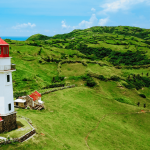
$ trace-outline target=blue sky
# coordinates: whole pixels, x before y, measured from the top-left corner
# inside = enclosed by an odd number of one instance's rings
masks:
[[[6,0],[4,1],[0,1],[0,36],[30,36],[38,33],[46,35],[51,36],[58,34],[68,33],[75,29],[85,29],[94,26],[120,26],[118,25],[127,26],[133,26],[148,29],[150,29],[150,0]]]

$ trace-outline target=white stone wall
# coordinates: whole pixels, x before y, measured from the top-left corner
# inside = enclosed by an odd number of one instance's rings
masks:
[[[14,112],[14,107],[13,92],[12,77],[12,72],[9,71],[5,72],[1,72],[0,70],[0,114],[3,115],[4,115]],[[1,64],[6,65],[11,64],[10,59],[11,58],[7,59],[2,59],[1,57],[0,62],[0,66]],[[10,75],[10,82],[7,82],[7,74]],[[9,104],[11,104],[11,110],[9,111],[8,103]]]
[[[13,57],[4,57],[6,58],[2,57],[0,59],[0,65],[11,65],[11,58]]]

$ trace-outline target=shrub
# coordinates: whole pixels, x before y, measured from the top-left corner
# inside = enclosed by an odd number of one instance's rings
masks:
[[[118,81],[121,79],[119,77],[114,75],[115,76],[111,76],[109,79],[109,80]]]
[[[103,81],[107,80],[106,79],[103,75],[99,75],[99,79]]]
[[[20,92],[22,91],[18,92],[14,92],[13,94],[15,98],[21,97],[22,96],[26,96],[27,94],[27,92],[25,91]]]
[[[136,105],[134,104],[130,101],[131,100],[120,98],[115,98],[115,100],[117,100],[119,102],[128,104],[132,105]]]
[[[86,85],[86,86],[93,87],[96,85],[96,82],[91,78],[87,80]]]
[[[144,98],[145,98],[147,97],[143,94],[140,94],[138,95]]]
[[[53,76],[52,83],[59,82],[60,82],[64,80],[64,76],[55,76],[54,78]]]

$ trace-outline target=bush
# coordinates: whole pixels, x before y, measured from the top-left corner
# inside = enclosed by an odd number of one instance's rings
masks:
[[[138,75],[135,75],[133,78],[129,79],[128,79],[125,81],[129,84],[124,84],[125,87],[131,89],[132,88],[136,88],[138,90],[142,88],[143,87],[150,87],[150,79],[147,77],[142,77]]]
[[[120,98],[115,98],[115,100],[117,100],[119,102],[128,104],[132,105],[136,105],[134,104],[130,101],[131,100]]]
[[[87,80],[86,85],[86,86],[93,87],[96,85],[96,82],[91,78]]]
[[[103,81],[107,80],[106,79],[103,75],[99,75],[99,79]]]
[[[60,82],[64,80],[64,76],[55,76],[54,78],[53,76],[52,83],[59,82]]]
[[[138,95],[144,98],[145,98],[147,97],[143,94],[140,94]]]
[[[111,76],[109,79],[109,80],[118,81],[121,79],[119,77],[114,75],[115,76]]]
[[[25,91],[21,91],[23,92],[14,92],[13,94],[15,98],[21,97],[22,96],[26,96],[27,94],[27,92]]]

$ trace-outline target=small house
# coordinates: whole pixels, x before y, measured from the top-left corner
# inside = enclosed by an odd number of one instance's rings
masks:
[[[26,108],[27,106],[33,109],[39,109],[39,110],[45,107],[44,106],[43,104],[45,103],[42,101],[41,100],[41,94],[38,92],[36,91],[34,92],[30,95],[19,97],[19,99],[16,99],[14,102],[15,107],[17,107]]]
[[[17,107],[26,108],[26,100],[20,99],[16,99],[14,102],[14,106]]]

